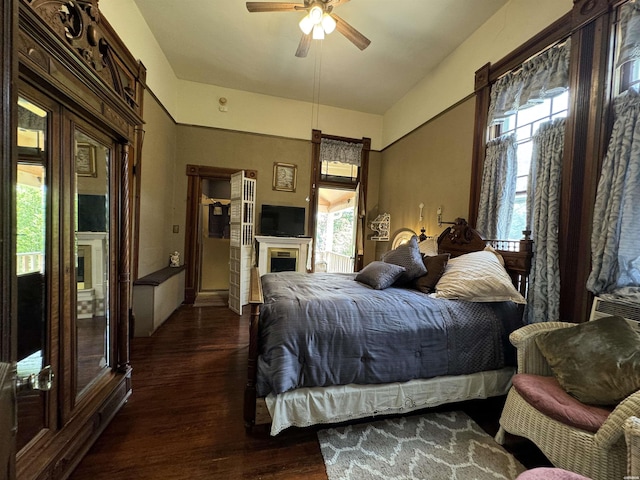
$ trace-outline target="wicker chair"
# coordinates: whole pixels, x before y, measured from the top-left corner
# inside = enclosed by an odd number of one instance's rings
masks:
[[[627,453],[624,426],[628,418],[634,416],[640,417],[640,390],[620,402],[595,434],[574,428],[559,422],[541,413],[524,400],[513,387],[509,391],[500,421],[500,429],[496,436],[496,441],[503,445],[505,432],[524,437],[535,443],[551,462],[557,467],[581,474],[594,480],[623,479],[627,470]],[[576,323],[548,322],[525,326],[512,333],[509,340],[517,349],[518,373],[526,373],[551,377],[552,371],[534,341],[537,334],[554,329],[575,327]],[[640,463],[640,453],[636,452],[629,461],[635,464]],[[630,434],[632,441],[640,443],[638,437]]]
[[[624,426],[625,438],[627,446],[627,476],[631,478],[640,478],[640,418],[633,416],[626,419]]]

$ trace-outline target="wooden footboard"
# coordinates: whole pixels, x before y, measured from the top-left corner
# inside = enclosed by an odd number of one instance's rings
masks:
[[[247,381],[244,394],[244,418],[246,431],[250,431],[255,424],[256,418],[256,396],[257,362],[259,353],[258,336],[260,309],[263,302],[263,294],[259,271],[257,267],[253,267],[251,271],[249,299],[250,309],[250,316],[248,362]]]

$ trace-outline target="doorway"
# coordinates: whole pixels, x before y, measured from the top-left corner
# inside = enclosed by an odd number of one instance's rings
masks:
[[[327,135],[318,130],[312,130],[312,154],[311,193],[309,199],[309,233],[317,245],[312,250],[312,265],[314,271],[345,271],[349,272],[358,271],[364,266],[364,238],[367,198],[368,165],[371,140],[365,137],[359,140]],[[329,218],[334,218],[334,214],[340,216],[337,225]],[[330,265],[330,260],[336,260],[336,264]],[[326,227],[318,222],[327,221]],[[331,232],[330,236],[325,233],[329,228]],[[336,231],[340,239],[335,241]],[[351,238],[352,245],[345,240]],[[317,253],[322,258],[316,258]]]
[[[186,174],[188,179],[185,229],[185,254],[184,258],[185,272],[185,304],[194,304],[199,292],[202,266],[201,255],[201,246],[203,238],[201,231],[201,206],[203,195],[203,179],[222,181],[229,183],[233,174],[238,173],[238,169],[216,167],[188,164],[186,170]],[[257,178],[257,170],[245,170],[245,177],[253,179]],[[227,255],[230,249],[226,249]]]
[[[228,305],[229,287],[230,218],[231,187],[228,179],[204,178],[201,180],[200,227],[201,243],[200,241],[198,296],[196,305],[204,304],[224,306]]]
[[[353,272],[355,267],[357,216],[357,197],[356,190],[319,187],[318,194],[316,221],[316,228],[314,242],[315,248],[315,272],[346,273]]]

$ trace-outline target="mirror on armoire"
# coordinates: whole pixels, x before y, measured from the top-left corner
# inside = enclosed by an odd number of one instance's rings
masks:
[[[46,280],[48,264],[47,233],[48,224],[47,199],[47,168],[50,156],[48,137],[50,114],[32,101],[20,97],[18,103],[18,130],[17,134],[18,156],[16,194],[16,259],[17,293],[17,377],[27,377],[33,374],[37,375],[48,362]],[[18,427],[16,449],[21,449],[45,427],[47,392],[30,389],[18,392],[17,401]]]
[[[110,316],[109,305],[109,218],[109,166],[111,153],[109,148],[91,136],[76,128],[74,132],[76,189],[74,199],[75,225],[76,301],[75,343],[76,355],[76,394],[81,395],[83,391],[105,371],[110,362],[109,355]]]

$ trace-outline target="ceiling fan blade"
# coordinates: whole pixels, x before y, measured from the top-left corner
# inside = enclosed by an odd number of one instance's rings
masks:
[[[249,12],[274,12],[295,11],[306,8],[304,6],[298,3],[288,2],[259,2],[249,1],[245,3]]]
[[[327,6],[329,6],[336,7],[349,2],[351,0],[329,0],[326,2]]]
[[[311,44],[312,34],[303,34],[301,39],[297,50],[294,56],[302,58],[306,57]]]
[[[336,29],[355,45],[361,50],[364,50],[371,43],[370,40],[363,35],[357,30],[341,18],[336,15],[332,13],[331,16],[335,19],[336,23]]]

